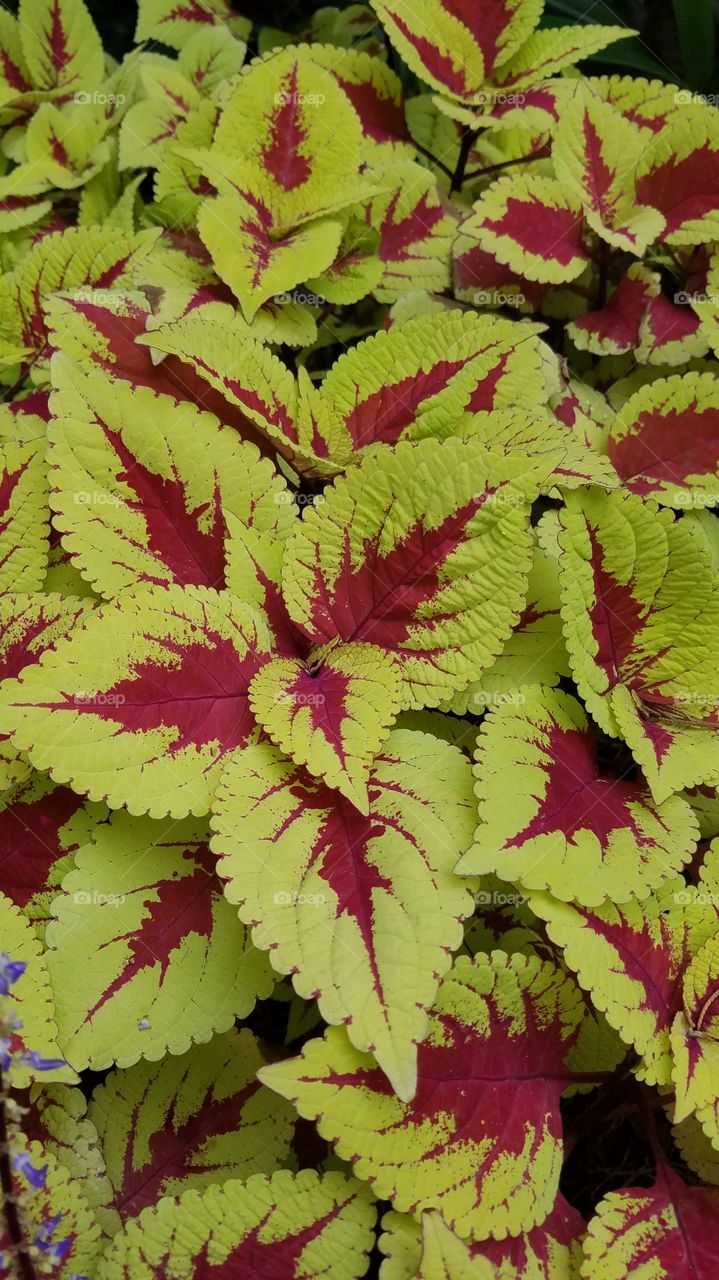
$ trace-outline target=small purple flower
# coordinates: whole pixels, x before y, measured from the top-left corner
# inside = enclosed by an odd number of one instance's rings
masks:
[[[21,1152],[13,1157],[13,1166],[17,1171],[23,1175],[31,1186],[36,1189],[42,1189],[45,1184],[48,1166],[46,1165],[39,1169],[32,1165],[30,1157],[27,1152]]]
[[[7,952],[0,952],[0,995],[7,995],[10,987],[20,978],[25,971],[27,966],[26,963],[18,961],[12,961]]]
[[[5,1071],[9,1070],[12,1062],[11,1041],[6,1038],[0,1038],[0,1069]]]
[[[26,1051],[19,1055],[16,1061],[22,1065],[32,1067],[40,1071],[54,1070],[67,1065],[66,1060],[57,1058],[47,1059],[42,1057],[35,1051]]]

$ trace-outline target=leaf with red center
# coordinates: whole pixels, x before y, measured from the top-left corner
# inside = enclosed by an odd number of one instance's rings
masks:
[[[693,956],[683,976],[683,1009],[677,1014],[672,1030],[673,1067],[672,1072],[676,1100],[674,1120],[677,1124],[694,1112],[714,1145],[719,1143],[717,1072],[719,1068],[719,933],[715,933]]]
[[[96,1280],[170,1280],[174,1277],[191,1275],[214,1280],[238,1280],[323,1280],[331,1275],[339,1280],[355,1280],[365,1273],[374,1238],[375,1211],[366,1188],[351,1178],[332,1171],[321,1176],[307,1168],[295,1174],[283,1169],[270,1178],[257,1174],[243,1182],[234,1179],[199,1193],[191,1189],[178,1200],[167,1198],[143,1212],[112,1239],[95,1273]]]
[[[295,230],[276,235],[268,209],[260,197],[247,197],[233,192],[204,202],[198,217],[198,228],[220,277],[229,285],[239,302],[246,320],[253,320],[260,306],[272,298],[287,292],[307,278],[317,276],[331,265],[339,249],[343,228],[338,219],[320,218]]]
[[[272,962],[281,973],[291,972],[296,990],[305,998],[316,997],[325,1020],[345,1026],[357,1048],[372,1052],[402,1098],[412,1098],[416,1083],[416,1045],[427,1029],[426,1011],[462,937],[461,921],[473,910],[472,890],[451,872],[470,839],[473,822],[470,766],[459,750],[424,733],[393,730],[373,764],[368,785],[369,806],[366,815],[264,743],[248,751],[237,770],[229,769],[216,800],[212,849],[220,858],[218,873],[228,881],[226,896],[236,903],[258,946],[269,949]]]
[[[499,1241],[491,1239],[469,1243],[453,1233],[439,1214],[432,1210],[422,1214],[421,1225],[411,1216],[388,1212],[383,1219],[384,1234],[380,1238],[379,1247],[388,1260],[384,1265],[389,1280],[436,1280],[440,1276],[445,1280],[527,1280],[572,1280],[582,1256],[580,1240],[586,1228],[580,1214],[559,1194],[553,1210],[543,1223],[522,1234]]]
[[[383,268],[378,284],[373,289],[374,296],[380,301],[393,302],[403,294],[419,289],[438,292],[449,288],[451,251],[457,224],[456,215],[444,198],[432,173],[418,164],[407,160],[377,172],[377,179],[383,189],[366,204],[365,217],[379,235],[378,255]]]
[[[431,425],[423,434],[440,434],[436,427],[445,400],[438,400],[442,392],[452,403],[443,417],[455,425],[462,408],[469,414],[483,408],[507,371],[506,362],[515,352],[532,372],[536,343],[533,328],[528,333],[500,317],[479,317],[474,313],[454,310],[435,315],[419,316],[374,335],[342,355],[330,369],[321,386],[321,397],[342,421],[355,452],[377,443],[393,444],[406,435],[422,415],[431,413]]]
[[[0,591],[33,592],[41,589],[47,568],[49,545],[49,511],[47,503],[48,485],[46,459],[46,424],[33,414],[13,416],[6,408],[0,420]]]
[[[539,312],[547,287],[530,281],[480,247],[475,236],[465,230],[466,222],[461,222],[452,248],[454,293],[456,298],[479,306],[494,307],[504,305],[516,306],[519,311]]]
[[[634,189],[634,176],[645,142],[640,129],[607,102],[603,101],[580,80],[576,82],[573,95],[563,106],[552,149],[552,159],[557,177],[582,204],[588,223],[600,237],[614,247],[641,257],[665,226],[664,216],[655,209],[641,206]]]
[[[545,921],[550,940],[563,951],[565,964],[577,974],[578,981],[590,994],[594,1008],[604,1013],[608,1022],[642,1058],[640,1077],[650,1083],[670,1085],[672,1062],[669,1033],[682,1000],[682,974],[692,955],[719,926],[719,911],[704,894],[678,877],[663,884],[650,897],[618,906],[610,902],[595,908],[563,903],[543,894],[531,894],[529,907]]]
[[[53,362],[54,393],[52,403],[55,418],[49,432],[49,461],[55,524],[76,567],[98,592],[109,598],[137,583],[196,585],[222,589],[226,584],[226,563],[229,545],[237,528],[282,541],[294,519],[294,507],[281,500],[288,491],[270,463],[231,429],[189,403],[182,404],[126,381],[112,380],[100,371],[87,374],[60,356]]]
[[[393,654],[401,667],[407,696],[415,706],[435,705],[480,675],[497,655],[516,621],[525,598],[531,549],[528,509],[538,486],[534,473],[522,458],[509,459],[489,454],[480,443],[453,440],[406,442],[374,452],[325,491],[323,506],[307,511],[287,540],[283,561],[283,593],[291,619],[316,646],[335,640],[370,642]]]
[[[695,298],[692,293],[675,292],[672,300],[662,293],[650,299],[641,324],[637,347],[637,360],[642,364],[669,366],[685,365],[689,359],[705,357],[710,347],[708,337],[703,330],[700,318],[702,306],[701,293]]]
[[[301,1115],[316,1122],[322,1136],[333,1142],[342,1159],[351,1159],[357,1176],[370,1181],[378,1197],[390,1199],[397,1210],[417,1213],[436,1208],[455,1233],[474,1242],[491,1233],[498,1238],[528,1230],[546,1218],[555,1200],[562,1159],[561,1095],[573,1078],[566,1062],[584,1015],[584,1003],[574,982],[550,963],[496,951],[470,960],[461,956],[442,983],[430,1017],[429,1035],[418,1048],[418,1091],[410,1102],[397,1097],[372,1058],[352,1047],[344,1029],[330,1028],[323,1039],[308,1042],[300,1057],[261,1069],[260,1078],[294,1103]]]
[[[642,152],[636,173],[636,190],[639,203],[654,207],[662,213],[666,224],[660,238],[672,246],[705,244],[719,237],[719,217],[716,212],[719,193],[719,127],[714,118],[714,112],[702,108],[686,109],[667,125]]]
[[[14,95],[9,101],[32,90],[28,69],[24,58],[20,36],[20,27],[16,18],[3,8],[0,14],[0,91],[4,100],[5,93]]]
[[[373,0],[373,5],[393,43],[414,73],[436,90],[471,102],[478,94],[486,76],[512,56],[537,25],[542,11],[542,0],[423,0],[419,3],[406,0]]]
[[[206,96],[212,96],[216,90],[240,71],[244,62],[247,49],[245,40],[236,38],[229,26],[222,23],[211,26],[206,26],[194,33],[183,46],[179,54],[178,67],[199,92]]]
[[[18,344],[42,354],[48,343],[48,331],[44,313],[45,300],[58,291],[74,291],[86,286],[104,291],[127,287],[136,268],[144,256],[149,253],[157,237],[157,230],[144,231],[129,235],[113,227],[79,226],[42,235],[21,258],[8,280],[8,301],[9,319]]]
[[[85,91],[95,89],[104,78],[105,62],[102,42],[83,0],[20,0],[18,15],[21,44],[25,62],[34,87],[41,90],[61,88],[66,92],[81,89]]]
[[[85,623],[15,680],[2,685],[0,732],[10,733],[15,746],[25,749],[38,769],[50,768],[53,778],[114,807],[126,805],[132,813],[148,813],[156,817],[206,813],[225,762],[255,736],[256,730],[248,699],[249,684],[269,652],[270,634],[258,614],[232,597],[205,587],[140,587],[91,613]]]
[[[73,865],[73,857],[79,847],[89,840],[97,823],[103,821],[107,814],[105,805],[85,804],[80,796],[66,788],[56,786],[44,775],[34,773],[3,795],[0,822],[0,875],[4,893],[34,921],[46,921],[50,915],[49,905],[58,891],[62,877]]]
[[[519,274],[539,283],[552,284],[571,282],[581,275],[590,260],[582,242],[582,214],[580,202],[571,191],[554,179],[540,175],[502,176],[484,192],[474,206],[474,212],[461,224],[464,235],[475,239],[479,247]]]
[[[179,70],[176,62],[159,59],[140,67],[139,78],[141,98],[129,108],[121,124],[119,140],[119,166],[121,171],[158,166],[171,144],[175,144],[178,127],[201,102],[200,93],[191,80]]]
[[[560,518],[560,567],[565,635],[575,681],[591,715],[608,734],[621,736],[610,697],[621,685],[649,708],[665,708],[690,728],[693,716],[703,720],[712,715],[719,701],[719,591],[709,554],[688,525],[675,521],[668,510],[658,510],[631,493],[604,493],[597,489],[567,494]]]
[[[631,121],[643,129],[647,137],[663,129],[671,117],[676,117],[685,109],[674,85],[657,80],[651,80],[631,75],[613,75],[587,78],[588,87],[614,106]]]
[[[328,422],[326,414],[317,414],[319,397],[307,377],[297,380],[275,353],[248,335],[246,324],[239,318],[229,324],[218,319],[206,319],[201,311],[191,313],[178,321],[146,335],[144,343],[177,358],[183,372],[189,365],[189,373],[208,384],[241,414],[247,424],[300,472],[311,475],[334,475],[351,454],[351,443],[341,421]],[[214,410],[226,422],[226,415]]]
[[[626,401],[611,427],[608,442],[609,454],[626,487],[643,497],[652,496],[667,505],[681,509],[695,504],[695,495],[705,499],[708,506],[719,502],[719,379],[712,373],[695,373],[691,372],[658,379],[640,389]]]
[[[332,73],[354,108],[361,123],[363,135],[363,153],[373,163],[386,161],[388,155],[406,153],[411,159],[414,150],[405,120],[402,82],[397,74],[380,58],[351,46],[340,51],[334,44],[314,44],[310,47],[312,60]],[[368,9],[369,21],[377,22]],[[340,11],[333,12],[340,19]]]
[[[371,763],[379,751],[402,704],[401,672],[391,655],[373,645],[349,644],[318,651],[307,661],[279,657],[264,665],[253,680],[250,689],[250,705],[257,721],[286,755],[347,797],[363,814],[368,812],[367,782]]]
[[[224,27],[241,40],[249,36],[250,24],[248,19],[240,16],[235,12],[229,0],[139,0],[139,11],[135,39],[139,43],[149,40],[156,40],[181,51],[189,39],[199,32],[218,26]]]
[[[212,1184],[271,1172],[288,1157],[294,1117],[290,1107],[277,1107],[277,1097],[256,1081],[256,1072],[267,1060],[251,1032],[232,1029],[178,1056],[167,1056],[158,1063],[142,1061],[124,1071],[113,1070],[94,1092],[88,1114],[99,1134],[99,1144],[114,1191],[114,1203],[123,1220],[131,1219],[162,1196],[178,1195],[190,1188],[200,1191]]]
[[[716,731],[717,705],[717,691],[681,693],[665,700],[650,701],[622,686],[616,686],[611,695],[611,708],[620,733],[642,771],[656,801],[661,802],[682,789],[706,783],[719,788],[719,735]]]
[[[24,669],[40,659],[43,653],[77,625],[90,607],[88,603],[75,597],[64,599],[58,595],[23,594],[6,592],[0,595],[0,680],[15,678]],[[29,762],[7,741],[0,738],[0,787],[4,789],[29,777],[32,772]]]
[[[317,298],[339,305],[348,305],[359,301],[376,288],[383,274],[384,268],[378,253],[380,242],[379,234],[362,219],[353,214],[349,216],[336,257],[331,265],[320,276],[308,278],[307,285]]]
[[[222,194],[234,189],[246,201],[255,201],[264,209],[275,238],[310,220],[356,203],[363,184],[359,171],[363,131],[356,111],[334,74],[312,58],[312,46],[303,45],[274,51],[265,58],[254,61],[235,82],[226,100],[203,170]]]
[[[632,351],[638,346],[643,323],[650,307],[660,293],[660,278],[658,273],[648,270],[639,263],[630,266],[619,282],[607,304],[598,310],[578,317],[567,326],[567,331],[576,347],[598,355],[618,355]]]
[[[63,879],[62,896],[53,901],[54,920],[47,926],[48,964],[55,997],[59,1042],[69,1062],[101,1071],[111,1065],[130,1066],[142,1056],[154,1061],[166,1053],[184,1053],[192,1042],[208,1040],[214,1031],[226,1031],[237,1017],[247,1017],[258,998],[268,997],[273,981],[267,960],[251,945],[246,932],[222,894],[203,824],[192,819],[169,825],[119,812],[95,830],[93,840],[76,853],[75,868]],[[82,984],[72,980],[79,971],[83,974]]]
[[[521,693],[520,705],[500,704],[485,717],[478,740],[475,771],[480,823],[472,846],[456,868],[467,875],[493,873],[528,890],[547,890],[556,898],[595,907],[608,899],[619,903],[644,896],[681,870],[695,848],[699,829],[688,802],[676,796],[657,807],[643,781],[604,776],[597,763],[597,737],[579,702],[564,693],[528,685]],[[512,806],[507,806],[507,787],[512,793]]]
[[[632,1187],[606,1195],[598,1204],[583,1243],[585,1259],[581,1269],[582,1280],[628,1280],[644,1272],[655,1280],[712,1280],[716,1273],[716,1224],[719,1213],[719,1191],[685,1184],[678,1174],[663,1162],[658,1168],[656,1182],[652,1188]]]
[[[543,84],[549,77],[604,49],[609,45],[634,33],[627,27],[582,23],[578,25],[566,25],[534,31],[522,44],[521,48],[501,67],[494,77],[501,90],[522,90]]]

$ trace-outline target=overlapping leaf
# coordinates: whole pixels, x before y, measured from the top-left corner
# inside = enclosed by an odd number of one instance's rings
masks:
[[[617,904],[645,896],[665,880],[676,875],[692,854],[699,831],[688,802],[673,796],[657,807],[643,781],[606,776],[597,763],[597,738],[579,702],[564,693],[530,686],[521,691],[519,705],[508,702],[493,709],[484,721],[478,742],[475,771],[480,821],[474,843],[457,868],[468,873],[494,873],[529,890],[546,889],[556,898],[594,907],[608,899]],[[511,809],[506,802],[508,785],[512,793]]]
[[[315,995],[327,1022],[345,1025],[354,1046],[373,1053],[401,1098],[411,1099],[416,1085],[416,1044],[426,1030],[426,1011],[462,937],[461,920],[472,911],[472,893],[451,871],[470,840],[473,822],[469,765],[458,750],[423,733],[394,730],[374,762],[368,782],[368,805],[364,814],[263,744],[244,753],[241,770],[230,770],[215,802],[213,851],[220,856],[218,873],[229,882],[226,895],[239,906],[242,919],[252,926],[255,943],[268,949],[279,972],[292,972],[296,990],[305,997]]]
[[[230,1030],[178,1057],[166,1057],[158,1063],[143,1061],[124,1071],[112,1071],[94,1092],[88,1114],[95,1126],[114,1192],[114,1202],[123,1220],[132,1218],[161,1197],[180,1194],[191,1187],[197,1191],[236,1178],[244,1180],[255,1174],[271,1174],[288,1154],[293,1127],[293,1113],[255,1079],[256,1070],[266,1062],[260,1047],[249,1030]]]
[[[608,442],[609,453],[627,488],[643,497],[651,496],[668,505],[681,509],[703,501],[709,506],[719,502],[719,381],[713,373],[687,373],[659,379],[643,387],[628,399],[612,425]]]
[[[301,1115],[316,1121],[321,1134],[334,1143],[341,1158],[352,1159],[356,1175],[369,1180],[380,1198],[389,1198],[397,1211],[418,1213],[435,1207],[455,1233],[470,1240],[519,1234],[545,1219],[554,1204],[561,1162],[561,1124],[557,1103],[572,1074],[565,1065],[583,1016],[582,998],[571,980],[549,963],[497,951],[468,960],[461,957],[441,985],[430,1019],[429,1035],[418,1048],[418,1091],[410,1103],[397,1098],[370,1056],[353,1049],[344,1030],[330,1028],[323,1040],[310,1041],[299,1058],[261,1069],[262,1080],[294,1102]]]

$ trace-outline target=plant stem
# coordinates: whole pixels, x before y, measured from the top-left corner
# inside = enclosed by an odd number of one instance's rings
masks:
[[[459,155],[456,167],[451,179],[450,194],[461,189],[465,179],[467,165],[471,149],[479,133],[479,129],[474,130],[464,124],[462,130]]]
[[[5,1220],[17,1263],[21,1280],[36,1280],[36,1273],[32,1258],[27,1250],[19,1215],[13,1183],[10,1153],[10,1141],[5,1108],[5,1096],[1,1070],[0,1073],[0,1190],[2,1194]]]

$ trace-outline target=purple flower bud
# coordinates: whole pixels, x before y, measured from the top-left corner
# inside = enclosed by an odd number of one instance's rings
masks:
[[[25,971],[26,967],[26,963],[18,961],[12,961],[7,952],[0,952],[0,995],[7,995],[10,987],[20,978]]]
[[[67,1065],[66,1060],[57,1058],[49,1059],[42,1058],[36,1051],[29,1051],[21,1053],[17,1060],[23,1065],[33,1067],[40,1071],[53,1070]]]
[[[35,1168],[32,1164],[28,1152],[21,1152],[13,1157],[13,1167],[26,1178],[29,1184],[36,1189],[42,1189],[45,1184],[48,1166],[46,1165],[39,1169]]]

